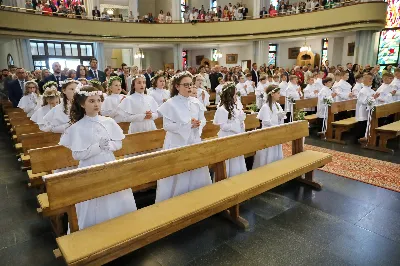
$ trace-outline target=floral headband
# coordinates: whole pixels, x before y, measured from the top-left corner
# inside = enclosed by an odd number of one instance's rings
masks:
[[[110,78],[108,82],[108,87],[110,87],[114,81],[117,81],[122,82],[122,79],[118,76],[114,76],[110,77]]]
[[[61,94],[57,89],[56,87],[52,86],[50,88],[46,88],[43,94],[43,97],[59,97]]]
[[[30,86],[28,85],[32,84],[36,86],[36,88],[38,88],[38,84],[34,81],[28,81],[26,82],[25,83],[25,87]]]
[[[87,91],[81,90],[76,93],[79,95],[89,97],[89,96],[93,96],[97,95],[101,96],[103,94],[102,91],[93,91],[89,92]]]
[[[279,87],[275,87],[272,91],[268,92],[267,95],[270,95],[280,90],[280,88]]]
[[[54,86],[56,89],[58,86],[57,82],[53,81],[50,81],[48,82],[43,85],[43,89],[45,89],[50,88]]]
[[[90,82],[93,86],[94,85],[102,86],[102,83],[99,81],[94,79],[90,80],[89,79],[89,84]]]
[[[171,82],[174,82],[175,79],[178,79],[185,75],[191,77],[189,78],[193,78],[193,76],[190,72],[186,71],[183,71],[175,75],[171,78]]]
[[[79,81],[73,79],[67,78],[69,79],[65,79],[65,80],[60,82],[60,83],[63,87],[64,85],[74,83],[79,84]]]
[[[234,83],[233,82],[229,82],[227,83],[223,86],[222,91],[223,92],[229,89],[235,89],[236,87]]]
[[[161,72],[162,73],[158,73],[153,76],[150,80],[152,81],[158,79],[160,77],[164,77],[165,79],[165,75]]]
[[[137,78],[144,78],[145,80],[145,76],[143,74],[139,74],[137,75],[133,75],[132,78],[132,85],[134,83]]]

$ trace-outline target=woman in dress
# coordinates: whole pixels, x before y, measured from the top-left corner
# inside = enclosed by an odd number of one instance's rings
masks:
[[[31,117],[36,110],[41,106],[41,97],[39,93],[39,88],[37,83],[33,81],[26,81],[24,85],[24,95],[20,100],[17,107],[22,109],[27,115],[27,117]]]
[[[74,159],[79,161],[78,168],[104,163],[115,160],[113,152],[122,148],[122,141],[125,137],[121,129],[113,119],[98,115],[101,109],[102,100],[102,92],[90,86],[84,86],[80,91],[75,94],[70,115],[71,125],[62,136],[59,144],[66,147],[72,151],[72,155]],[[136,210],[136,204],[131,189],[124,190],[76,204],[76,210],[78,219],[78,223],[80,230]]]
[[[217,110],[214,117],[213,124],[220,126],[220,130],[218,133],[218,137],[224,137],[233,135],[245,132],[244,121],[246,116],[243,111],[241,107],[242,105],[237,102],[235,83],[226,83],[222,90],[221,100]],[[226,165],[227,176],[230,177],[243,173],[247,171],[244,157],[243,155],[225,161]]]
[[[266,90],[267,100],[265,104],[262,107],[257,116],[258,119],[262,121],[262,128],[265,128],[280,125],[284,123],[285,113],[279,103],[280,93],[280,88],[275,85],[269,85]],[[280,144],[278,145],[261,150],[257,151],[257,152],[254,158],[253,169],[254,169],[272,162],[282,159],[283,157],[282,145]]]
[[[49,111],[43,118],[45,125],[42,130],[47,132],[60,133],[64,133],[65,129],[69,126],[71,105],[72,105],[72,101],[76,92],[79,82],[72,79],[68,79],[63,82],[61,91],[62,99],[61,103],[56,106]]]
[[[163,127],[166,132],[166,136],[164,142],[163,149],[171,149],[201,142],[199,128],[205,120],[204,114],[205,108],[196,100],[189,97],[192,92],[192,75],[188,72],[181,72],[172,78],[171,98],[158,108],[158,112],[163,116]],[[197,169],[165,178],[157,181],[156,203],[172,197],[177,196],[204,186],[211,184],[211,176],[210,178],[208,167],[202,167]]]
[[[118,110],[117,108],[120,103],[125,99],[125,96],[120,92],[122,91],[121,84],[121,78],[117,76],[114,76],[110,78],[108,85],[108,95],[104,101],[104,102],[101,107],[101,114],[112,118],[118,123],[123,121],[123,118],[118,114]]]
[[[133,77],[131,90],[129,95],[126,99],[119,104],[118,109],[119,114],[125,122],[131,122],[129,128],[128,134],[133,133],[151,131],[157,129],[155,125],[154,120],[158,118],[157,108],[158,108],[157,102],[149,95],[145,94],[146,86],[146,81],[145,76],[141,75]]]

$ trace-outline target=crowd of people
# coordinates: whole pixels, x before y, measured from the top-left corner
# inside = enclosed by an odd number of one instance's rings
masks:
[[[78,168],[115,160],[113,152],[120,149],[125,136],[117,123],[122,122],[130,122],[128,134],[156,130],[154,119],[161,117],[166,134],[163,149],[176,148],[201,142],[202,129],[206,124],[204,113],[210,104],[210,93],[215,91],[217,108],[212,123],[219,127],[218,138],[245,132],[245,115],[241,97],[255,93],[257,117],[261,122],[262,128],[277,126],[297,119],[293,116],[293,101],[302,98],[319,98],[316,110],[306,110],[316,113],[324,130],[327,106],[333,102],[357,99],[356,118],[358,122],[357,133],[361,139],[367,137],[367,121],[373,104],[385,104],[400,100],[400,67],[387,66],[380,74],[380,66],[360,65],[349,63],[344,67],[340,65],[330,66],[329,61],[325,61],[323,66],[294,66],[289,70],[272,65],[259,67],[254,62],[251,69],[243,69],[239,66],[232,67],[210,66],[191,67],[186,70],[167,69],[153,72],[151,67],[141,70],[136,66],[130,67],[123,63],[117,70],[107,66],[104,72],[98,69],[98,61],[94,57],[90,61],[90,69],[79,65],[76,70],[62,69],[60,64],[56,62],[52,65],[53,74],[47,70],[27,72],[22,68],[12,67],[2,71],[0,92],[4,100],[8,99],[14,106],[22,109],[43,132],[63,133],[59,144],[71,150],[73,158],[79,161]],[[129,189],[105,196],[76,204],[79,228],[81,229],[136,210],[135,198]],[[212,180],[207,167],[197,169],[162,179],[157,181],[156,203],[211,184]],[[253,169],[283,158],[282,146],[278,145],[258,151],[254,158]],[[231,177],[247,171],[244,155],[226,160],[227,177]],[[285,96],[285,104],[280,106],[280,96]]]

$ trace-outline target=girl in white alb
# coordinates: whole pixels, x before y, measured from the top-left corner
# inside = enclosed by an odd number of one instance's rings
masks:
[[[266,76],[261,76],[259,80],[259,82],[255,91],[256,99],[256,104],[258,109],[261,109],[264,103],[265,103],[265,99],[266,95],[265,94],[265,90],[268,85]]]
[[[68,79],[63,82],[61,91],[62,97],[61,103],[56,106],[49,111],[43,118],[45,125],[42,130],[47,132],[60,133],[64,133],[65,129],[69,127],[70,115],[70,111],[73,98],[77,90],[79,90],[78,86],[79,82],[72,79]]]
[[[48,130],[46,127],[46,123],[44,120],[44,118],[50,110],[54,108],[55,106],[59,104],[60,98],[60,92],[58,91],[56,86],[47,87],[42,96],[43,102],[42,107],[36,110],[34,114],[32,115],[31,120],[36,123],[39,127],[40,130],[43,131],[48,132]]]
[[[164,88],[166,84],[165,76],[157,74],[152,79],[153,90],[147,90],[148,95],[154,98],[154,99],[159,107],[160,106],[166,101],[170,98],[170,92]]]
[[[218,78],[219,85],[215,88],[216,94],[216,98],[215,103],[218,104],[219,104],[220,100],[220,97],[222,93],[222,89],[224,84],[225,84],[225,79],[221,77]]]
[[[146,79],[142,74],[137,76],[133,77],[132,83],[132,87],[130,91],[130,95],[123,101],[119,104],[118,109],[118,113],[122,118],[124,122],[131,122],[129,128],[128,134],[133,133],[151,131],[157,129],[155,125],[154,120],[158,118],[157,110],[158,106],[154,98],[146,94],[145,95],[146,83]]]
[[[240,95],[239,99],[243,96],[247,96],[247,89],[246,91],[247,86],[245,82],[244,76],[242,74],[239,79],[239,83],[236,84],[236,92],[237,90],[239,97]]]
[[[38,86],[36,82],[32,81],[26,81],[24,87],[25,87],[24,94],[24,95],[20,100],[17,107],[23,109],[23,110],[27,115],[27,117],[31,117],[36,110],[41,106],[41,95],[40,97]]]
[[[208,92],[202,88],[202,83],[203,85],[204,78],[201,74],[197,74],[193,79],[193,82],[195,86],[197,89],[197,99],[198,99],[200,103],[202,103],[205,108],[210,105],[210,101],[209,100],[210,96]]]
[[[114,76],[110,78],[108,85],[108,95],[106,99],[104,101],[101,108],[101,113],[103,116],[107,116],[114,119],[117,123],[123,121],[123,119],[118,113],[118,106],[125,98],[125,96],[120,92],[122,91],[121,84],[121,80],[118,76]]]
[[[172,78],[172,85],[171,98],[158,108],[158,112],[163,116],[163,127],[166,132],[163,149],[171,149],[201,142],[199,127],[204,119],[204,106],[197,101],[192,100],[190,96],[191,92],[192,76],[189,72],[181,72]],[[173,176],[167,177],[157,181],[156,202],[158,202],[180,195],[207,185],[211,184],[211,179],[208,167],[203,167],[193,170]]]
[[[220,126],[220,130],[218,133],[218,137],[224,137],[233,135],[245,132],[244,121],[246,117],[245,113],[241,109],[237,107],[236,102],[236,89],[234,83],[227,83],[224,87],[222,92],[221,101],[216,112],[214,117],[213,124]],[[246,172],[247,170],[243,155],[225,161],[226,165],[227,176],[230,177]]]
[[[262,128],[265,128],[274,126],[278,126],[284,123],[285,113],[282,108],[278,102],[280,97],[280,90],[278,86],[274,85],[270,85],[266,90],[267,98],[267,102],[263,106],[259,112],[257,118],[262,121]],[[282,144],[281,144],[261,150],[257,151],[254,158],[253,169],[254,169],[272,162],[282,159],[283,155]]]
[[[97,164],[103,164],[115,160],[113,152],[122,148],[122,141],[125,137],[121,129],[113,119],[99,115],[102,102],[102,92],[90,86],[84,86],[74,97],[73,104],[71,108],[71,125],[62,136],[59,144],[68,148],[72,151],[72,155],[74,159],[79,161],[79,168],[85,167]],[[85,228],[125,214],[136,210],[136,204],[131,189],[124,190],[76,204],[76,209],[78,220],[79,229],[81,230]],[[119,179],[117,175],[111,178]]]

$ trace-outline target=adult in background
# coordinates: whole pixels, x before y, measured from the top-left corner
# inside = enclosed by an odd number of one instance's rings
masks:
[[[144,75],[146,79],[146,88],[150,88],[152,87],[151,84],[151,79],[154,75],[153,71],[152,73],[152,68],[150,67],[148,67],[145,74]]]
[[[254,63],[252,65],[251,75],[252,73],[252,80],[255,84],[255,86],[256,88],[259,80],[259,75],[260,75],[257,69],[257,65],[258,64]]]
[[[223,78],[223,74],[221,72],[221,67],[219,65],[215,65],[214,70],[209,76],[211,87],[211,91],[214,92],[215,92],[215,88],[219,85],[219,81],[218,80],[220,77]]]
[[[38,84],[40,93],[43,94],[44,90],[43,91],[43,86],[45,83],[46,78],[51,74],[49,70],[47,69],[42,69],[41,74],[41,79],[39,83]]]
[[[121,68],[123,72],[119,77],[121,78],[121,83],[122,93],[124,94],[128,94],[128,92],[130,89],[131,82],[130,75],[130,70],[126,63],[122,63],[121,66]]]
[[[96,58],[91,58],[90,63],[90,69],[87,74],[89,75],[86,75],[92,79],[97,79],[101,82],[103,83],[106,79],[106,77],[103,71],[98,70],[98,62]]]
[[[97,9],[97,7],[96,5],[92,11],[92,16],[93,20],[95,19],[99,19],[100,17],[100,10]]]
[[[352,63],[347,63],[346,66],[346,72],[349,73],[349,79],[347,81],[349,84],[353,86],[355,83],[355,78],[354,73],[352,69],[353,67]]]
[[[8,98],[8,84],[11,80],[12,82],[12,78],[10,74],[8,69],[3,69],[1,74],[0,81],[0,99],[4,99],[7,100]]]
[[[59,62],[54,62],[52,65],[53,74],[51,74],[44,80],[44,84],[50,81],[54,81],[56,82],[58,86],[57,88],[60,92],[61,91],[62,83],[67,77],[61,73],[61,66]]]
[[[17,68],[16,73],[17,79],[12,81],[8,83],[8,95],[9,99],[12,103],[13,107],[15,108],[17,107],[19,102],[22,97],[24,92],[24,88],[26,80],[26,74],[25,69],[21,68]]]
[[[276,74],[275,71],[273,63],[272,65],[271,63],[268,67],[268,69],[266,73],[268,74],[266,75],[271,75],[272,76]]]

